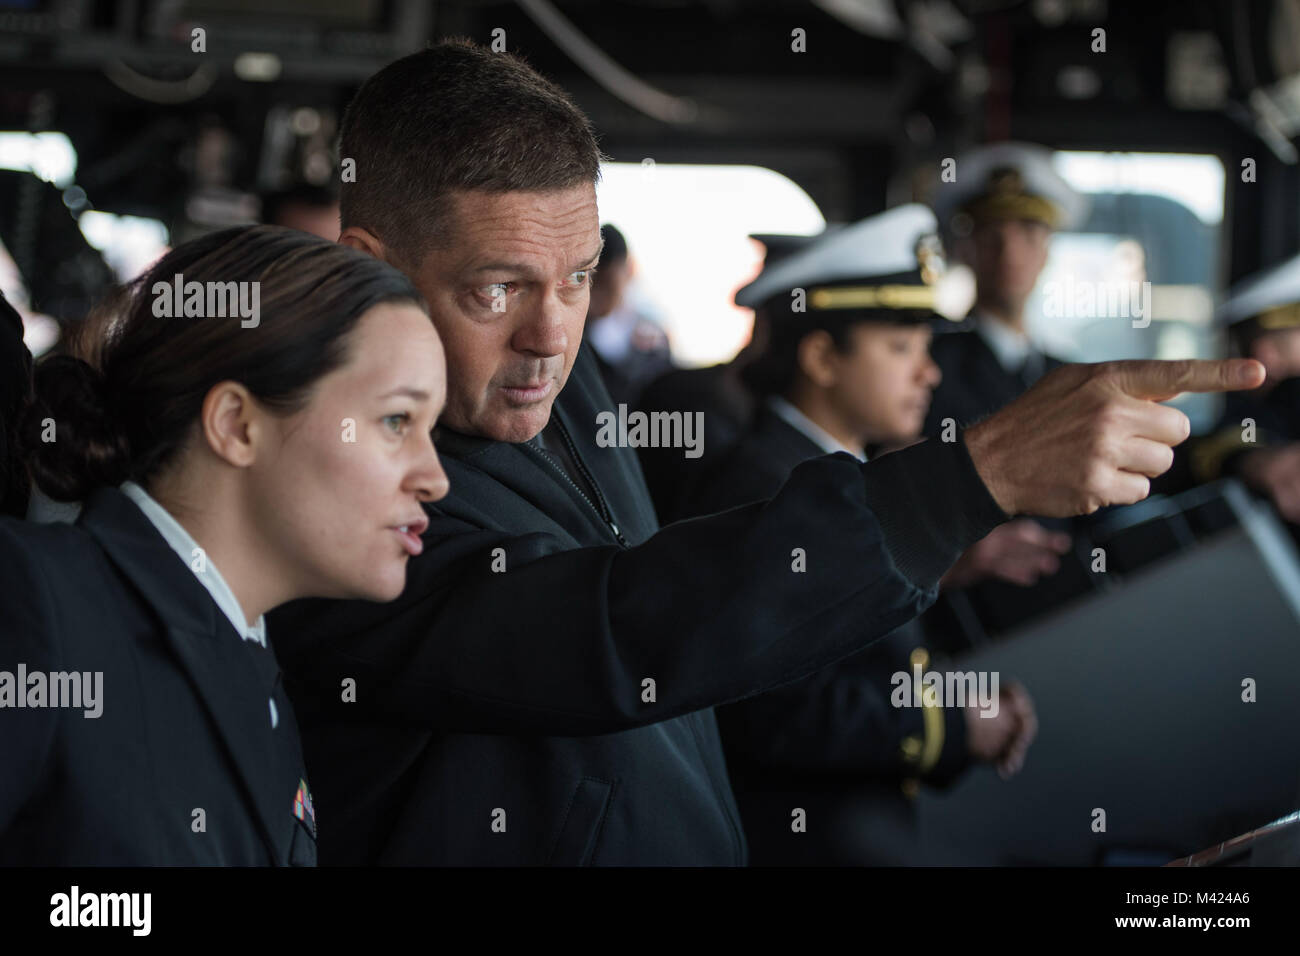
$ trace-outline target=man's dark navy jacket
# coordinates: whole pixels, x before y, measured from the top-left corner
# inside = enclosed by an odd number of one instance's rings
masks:
[[[270,615],[267,627],[290,681],[316,797],[322,864],[744,864],[747,856],[711,707],[783,684],[842,658],[915,616],[932,601],[937,580],[963,550],[1006,518],[985,489],[963,445],[928,442],[864,466],[847,456],[828,456],[800,465],[775,499],[659,529],[633,449],[597,447],[597,413],[612,404],[584,347],[554,411],[576,461],[598,491],[595,501],[536,448],[453,434],[438,443],[452,486],[448,497],[425,508],[431,519],[422,554],[410,560],[405,593],[392,604],[303,600]],[[807,571],[794,571],[801,551]]]

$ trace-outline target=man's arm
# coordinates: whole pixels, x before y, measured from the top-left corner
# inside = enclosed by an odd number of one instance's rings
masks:
[[[960,554],[1013,512],[1066,515],[1139,500],[1189,431],[1185,415],[1154,403],[1182,391],[1253,387],[1262,381],[1262,367],[1245,359],[1220,362],[1121,362],[1059,368],[1011,405],[967,432],[967,443],[924,442],[863,465],[842,454],[800,464],[773,500],[669,526],[636,548],[603,547],[568,550],[547,534],[513,537],[435,515],[422,557],[411,559],[405,593],[393,604],[298,602],[272,615],[270,633],[291,675],[313,688],[317,700],[450,731],[570,735],[605,733],[654,722],[748,696],[797,679],[871,643],[930,605],[939,579]],[[493,572],[491,552],[504,548],[507,571]],[[355,702],[342,703],[346,680],[355,681]]]
[[[962,444],[927,443],[865,466],[844,454],[801,464],[773,500],[669,526],[635,548],[601,547],[567,550],[551,535],[506,536],[434,512],[422,555],[411,559],[405,593],[393,603],[298,601],[270,615],[268,631],[287,670],[319,703],[346,708],[454,731],[571,735],[604,733],[644,725],[757,693],[800,678],[870,643],[916,615],[933,600],[938,579],[961,551],[1006,517],[984,489]],[[355,681],[355,702],[343,702],[346,679]],[[504,549],[504,571],[492,570],[496,548]]]

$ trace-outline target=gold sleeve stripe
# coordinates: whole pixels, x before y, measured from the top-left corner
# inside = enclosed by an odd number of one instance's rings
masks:
[[[945,733],[944,708],[936,703],[927,703],[923,695],[923,714],[925,733],[925,741],[919,764],[919,772],[926,773],[936,765],[943,751]]]
[[[1237,426],[1230,426],[1200,440],[1189,448],[1189,465],[1194,479],[1200,484],[1217,478],[1221,476],[1225,460],[1233,453],[1247,449],[1251,446],[1242,441],[1242,429]],[[1259,443],[1253,447],[1265,447]]]
[[[928,702],[925,692],[926,688],[924,684],[918,682],[913,691],[921,699],[924,733],[924,743],[920,748],[918,771],[923,774],[928,771],[938,762],[943,750],[945,735],[944,710],[941,704]],[[915,647],[909,655],[909,661],[914,671],[923,671],[929,665],[929,653],[924,647]]]
[[[1272,330],[1292,328],[1300,325],[1300,303],[1293,303],[1267,310],[1259,315],[1256,319],[1256,323],[1261,329]]]

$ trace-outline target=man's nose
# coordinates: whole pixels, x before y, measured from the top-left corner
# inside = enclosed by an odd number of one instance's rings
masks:
[[[512,344],[517,351],[545,357],[565,354],[567,347],[566,314],[564,305],[553,291],[541,297],[525,315],[512,340]]]

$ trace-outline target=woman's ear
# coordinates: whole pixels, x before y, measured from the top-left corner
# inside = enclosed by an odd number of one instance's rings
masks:
[[[825,330],[817,329],[804,336],[797,345],[797,359],[799,370],[813,384],[822,388],[829,388],[835,385],[837,377],[837,365],[835,361],[835,346],[830,334]]]
[[[261,430],[260,411],[246,387],[234,381],[224,381],[211,388],[203,401],[200,423],[204,444],[218,457],[234,467],[247,467],[255,460],[257,439]]]

